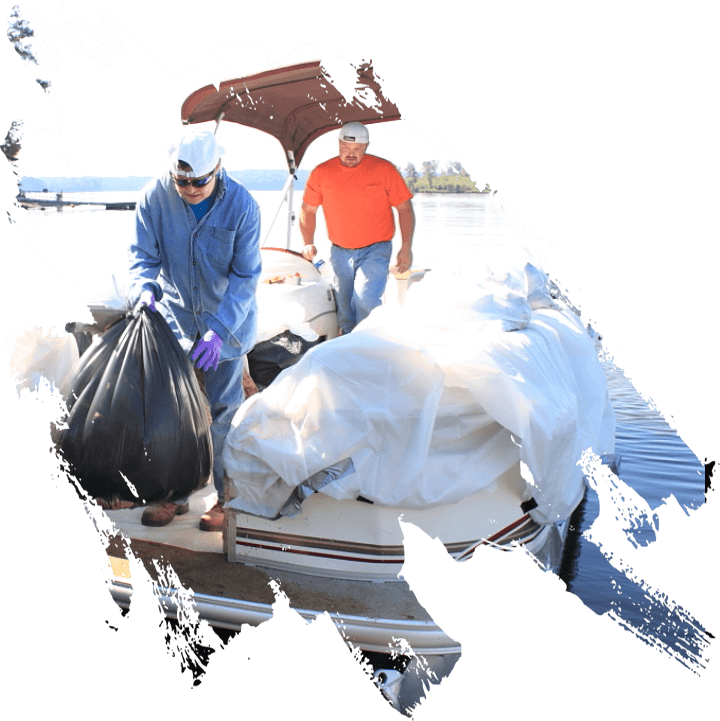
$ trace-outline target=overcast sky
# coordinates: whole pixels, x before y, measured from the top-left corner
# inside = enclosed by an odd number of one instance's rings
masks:
[[[29,123],[24,123],[18,169],[22,176],[151,176],[165,171],[168,147],[181,129],[180,110],[183,101],[191,92],[212,82],[198,68],[189,68],[176,78],[168,75],[143,45],[114,20],[108,18],[103,35],[106,48],[105,69],[71,32],[60,36],[44,22],[41,11],[30,16],[39,38],[44,39],[44,49],[36,50],[37,64],[27,64],[29,71],[38,78],[50,82],[49,95],[61,116],[59,134],[43,128],[37,132]],[[370,152],[403,167],[412,162],[419,166],[424,160],[439,160],[441,167],[456,159],[448,140],[440,136],[424,136],[403,120],[370,126]],[[225,151],[224,164],[228,169],[265,168],[287,169],[281,145],[267,134],[225,122],[217,133]],[[217,41],[215,53],[227,70],[227,75],[247,75],[282,65],[321,59],[316,43],[293,50],[285,63],[272,63],[265,49],[234,41]],[[337,133],[329,133],[314,142],[303,157],[302,169],[308,170],[337,153]],[[21,105],[15,117],[22,119]]]

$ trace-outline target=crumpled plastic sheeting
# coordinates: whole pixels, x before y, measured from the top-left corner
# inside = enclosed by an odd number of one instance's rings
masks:
[[[314,493],[319,491],[328,484],[335,482],[340,478],[355,471],[352,461],[348,458],[311,476],[300,484],[294,487],[293,491],[281,510],[279,515],[290,518],[294,518],[301,513],[301,506],[304,500]]]
[[[70,375],[79,357],[78,348],[72,333],[65,333],[61,336],[51,334],[56,326],[50,326],[44,336],[41,327],[30,323],[23,323],[20,327],[20,333],[13,333],[5,344],[10,373],[15,379],[15,388],[19,398],[24,388],[35,393],[40,386],[40,381],[44,378],[63,395]]]
[[[575,315],[552,299],[533,265],[472,280],[427,276],[409,292],[404,307],[380,306],[350,334],[316,346],[266,390],[250,399],[238,412],[225,444],[224,461],[235,497],[229,507],[256,515],[275,517],[296,486],[314,474],[346,458],[351,458],[356,471],[318,491],[342,500],[361,496],[383,505],[416,509],[454,502],[489,485],[520,458],[531,472],[524,499],[534,498],[539,505],[530,514],[538,523],[547,524],[568,517],[582,497],[584,482],[577,461],[589,446],[600,455],[613,452],[615,419],[595,347]],[[527,296],[533,294],[533,311]]]
[[[91,297],[88,301],[88,306],[99,306],[119,310],[128,310],[131,306],[131,300],[129,296],[129,289],[130,283],[127,276],[120,276],[112,274],[110,280],[112,287],[108,284],[104,291]]]

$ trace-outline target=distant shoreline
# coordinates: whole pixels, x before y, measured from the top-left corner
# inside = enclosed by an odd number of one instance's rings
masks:
[[[152,178],[140,176],[108,177],[83,176],[79,177],[43,177],[25,176],[21,179],[20,194],[39,193],[47,193],[51,195],[81,193],[140,192]],[[428,179],[404,178],[412,194],[458,194],[491,195],[493,191],[479,190],[469,178],[459,178],[444,176],[432,178],[434,187],[428,187]],[[283,170],[272,170],[252,169],[254,170],[228,171],[229,175],[239,181],[248,191],[281,191],[287,179],[287,172]],[[295,191],[302,191],[311,171],[297,170],[296,175]]]
[[[489,196],[493,195],[493,192],[474,190],[446,190],[434,189],[430,190],[424,189],[419,189],[415,188],[412,192],[416,195],[423,194],[421,195],[434,194],[460,194],[464,195],[469,194],[476,195]]]
[[[489,195],[493,192],[487,184],[483,190],[478,189],[476,184],[465,171],[457,172],[447,172],[440,174],[430,174],[418,175],[413,168],[413,173],[403,176],[410,191],[415,194],[426,193],[465,194],[478,194]]]
[[[21,178],[20,191],[24,193],[79,193],[102,192],[139,192],[153,178],[140,176],[110,177],[94,177],[90,176],[76,177],[43,177],[25,176]],[[283,170],[260,170],[227,171],[229,175],[242,183],[247,190],[282,190],[288,174]],[[300,170],[296,172],[295,190],[302,190],[310,172]]]

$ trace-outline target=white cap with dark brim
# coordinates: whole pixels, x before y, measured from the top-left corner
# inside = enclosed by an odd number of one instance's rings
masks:
[[[367,144],[369,143],[369,133],[366,127],[362,124],[358,122],[349,122],[342,127],[339,134],[339,139],[345,142]]]
[[[186,132],[181,138],[177,146],[172,149],[170,157],[171,170],[176,175],[184,177],[201,177],[209,174],[214,170],[225,151],[217,142],[215,136],[211,131],[193,129]],[[180,161],[186,163],[191,167],[191,171],[184,171],[177,166]]]

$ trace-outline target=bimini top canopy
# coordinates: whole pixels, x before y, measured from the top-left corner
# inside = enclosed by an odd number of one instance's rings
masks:
[[[371,123],[401,119],[398,108],[383,95],[370,64],[361,65],[357,70],[356,95],[349,101],[338,91],[322,68],[319,60],[280,68],[223,82],[219,88],[209,85],[194,92],[183,103],[181,111],[182,123],[187,124],[226,120],[263,131],[278,139],[285,151],[290,169],[298,167],[309,144],[319,136],[352,121]]]

